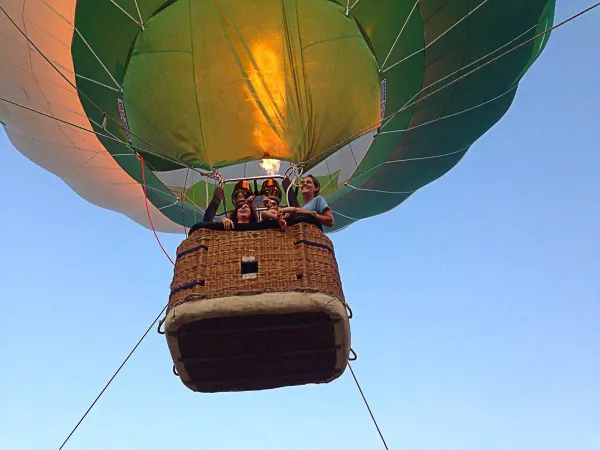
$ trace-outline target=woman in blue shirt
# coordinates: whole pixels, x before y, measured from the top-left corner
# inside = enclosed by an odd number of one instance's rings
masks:
[[[303,204],[295,210],[298,213],[311,215],[322,225],[329,227],[333,227],[334,223],[334,219],[333,214],[325,198],[319,195],[320,189],[320,184],[317,178],[312,175],[305,176],[300,185],[300,191],[303,197]]]

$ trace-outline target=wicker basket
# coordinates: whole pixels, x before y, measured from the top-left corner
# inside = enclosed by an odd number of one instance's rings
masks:
[[[197,229],[179,246],[165,327],[167,340],[177,373],[185,385],[194,391],[211,392],[258,390],[294,385],[329,382],[341,375],[347,364],[350,347],[350,327],[339,274],[332,243],[317,226],[307,223],[298,223],[283,230],[276,228],[224,231],[202,228]]]

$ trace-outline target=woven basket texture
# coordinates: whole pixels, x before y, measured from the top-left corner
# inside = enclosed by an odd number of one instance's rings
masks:
[[[286,230],[272,229],[241,231],[224,231],[199,228],[179,245],[169,301],[169,309],[188,301],[272,292],[300,291],[324,293],[345,301],[332,241],[317,227],[306,222],[289,226]]]

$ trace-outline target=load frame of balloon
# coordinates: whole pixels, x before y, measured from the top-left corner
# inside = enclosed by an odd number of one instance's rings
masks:
[[[293,188],[298,189],[304,170],[304,163],[297,164],[290,161],[290,165],[284,174],[279,174],[271,169],[269,173],[264,175],[250,176],[239,178],[230,178],[226,179],[221,175],[217,169],[213,169],[210,173],[204,173],[206,177],[215,179],[222,188],[227,184],[244,182],[253,182],[254,186],[254,195],[258,195],[259,190],[257,184],[259,181],[274,180],[284,181],[288,177],[291,182],[286,189],[281,201],[281,206],[288,206],[290,190]],[[226,216],[233,210],[228,210],[226,195],[223,198],[223,215]],[[256,210],[258,214],[267,209],[267,206],[257,206]],[[268,159],[262,159],[263,163],[276,160]],[[266,173],[269,170],[263,167]]]

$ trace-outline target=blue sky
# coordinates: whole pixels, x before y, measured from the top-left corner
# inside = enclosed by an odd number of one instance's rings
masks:
[[[446,176],[418,192],[399,208],[333,235],[346,294],[353,308],[353,346],[360,357],[354,367],[391,449],[416,450],[598,450],[600,446],[600,205],[600,147],[598,140],[600,100],[600,48],[597,44],[600,9],[555,32],[544,54],[525,77],[510,113],[475,145],[461,163]],[[4,311],[0,333],[0,448],[15,450],[56,449],[166,301],[173,270],[149,231],[113,212],[100,209],[79,198],[59,179],[39,168],[15,151],[2,131],[0,138],[0,181],[4,199],[0,233],[0,297]],[[379,449],[383,448],[349,372],[335,383],[254,393],[203,395],[191,393],[172,375],[170,359],[163,337],[151,332],[65,448],[91,450],[161,450],[177,448],[231,450]],[[557,22],[590,4],[587,0],[558,1]],[[161,235],[162,242],[172,255],[182,236]]]

